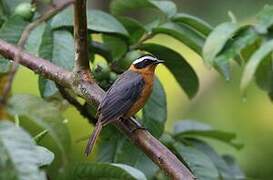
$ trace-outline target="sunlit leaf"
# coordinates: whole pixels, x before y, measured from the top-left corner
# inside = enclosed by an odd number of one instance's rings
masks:
[[[218,180],[219,178],[219,174],[215,166],[207,155],[200,151],[192,147],[183,145],[183,144],[176,142],[178,143],[173,144],[174,151],[175,150],[178,154],[179,158],[181,158],[185,161],[188,166],[192,171],[195,177],[199,179],[200,180]]]
[[[271,26],[272,28],[273,22],[273,6],[267,5],[265,5],[265,6],[261,12],[257,15],[257,24],[255,26],[256,30],[261,33],[267,33],[268,30]]]
[[[177,122],[174,126],[174,135],[176,139],[183,140],[184,137],[191,137],[195,136],[211,138],[214,139],[227,143],[232,146],[239,149],[243,147],[242,146],[241,144],[234,143],[233,140],[235,139],[236,135],[233,133],[226,132],[221,130],[217,130],[210,127],[209,125],[198,122],[196,121],[185,120]]]
[[[153,33],[156,34],[166,34],[172,37],[173,37],[181,42],[200,55],[205,41],[204,37],[199,34],[193,30],[186,26],[181,24],[177,24],[172,22],[167,22],[157,27],[153,28]]]
[[[11,114],[16,115],[20,117],[25,117],[40,126],[44,129],[48,130],[48,134],[52,137],[55,142],[57,146],[61,151],[65,159],[70,147],[70,135],[68,130],[66,126],[63,122],[64,117],[62,116],[57,108],[51,104],[44,101],[41,98],[29,95],[16,95],[11,97],[8,103],[8,110]]]
[[[44,147],[42,146],[36,146],[36,152],[38,156],[39,161],[39,165],[40,167],[43,166],[49,165],[53,162],[54,158],[54,154],[50,151]]]
[[[151,8],[156,9],[160,11],[166,15],[168,17],[170,17],[176,14],[177,9],[175,4],[171,1],[161,0],[163,1],[151,0],[113,0],[111,3],[110,8],[112,13],[116,15],[122,14],[123,13],[128,12],[135,9],[146,8]]]
[[[181,55],[173,50],[164,46],[156,44],[148,43],[144,45],[140,48],[151,53],[160,59],[164,60],[165,62],[164,64],[170,71],[174,76],[174,77],[182,88],[183,88],[187,95],[191,98],[197,93],[199,85],[198,77],[193,69]]]
[[[192,28],[196,30],[198,32],[206,36],[212,31],[212,27],[209,24],[202,20],[196,17],[192,16],[188,14],[182,13],[177,13],[173,18],[172,16],[172,21],[177,23],[181,23],[187,25]]]
[[[204,45],[202,54],[203,54],[204,61],[208,63],[209,64],[213,64],[213,62],[215,58],[218,54],[224,47],[227,42],[232,38],[234,34],[238,29],[239,28],[237,24],[231,22],[227,22],[219,25],[212,31],[206,40],[205,44]]]
[[[152,135],[156,137],[160,137],[164,130],[165,123],[167,119],[167,110],[166,95],[163,87],[161,83],[158,79],[155,79],[154,85],[153,87],[153,91],[148,101],[143,108],[142,123],[146,129],[147,128]]]
[[[5,8],[8,12],[10,14],[12,14],[14,11],[17,5],[19,5],[19,4],[24,2],[29,3],[31,3],[31,0],[1,0],[2,3]]]
[[[265,60],[268,55],[272,53],[273,49],[273,40],[271,40],[261,45],[261,46],[250,58],[247,64],[246,65],[242,75],[241,86],[241,90],[244,92],[247,87],[250,83],[254,76],[256,71],[263,60]]]
[[[109,14],[102,11],[96,10],[88,10],[87,14],[88,20],[87,24],[90,31],[104,33],[112,33],[119,34],[124,36],[128,36],[128,32],[126,30],[118,20],[114,17]],[[51,23],[53,29],[62,28],[63,28],[67,27],[72,29],[73,25],[73,9],[71,8],[67,8],[60,13],[56,15],[53,19]]]
[[[39,169],[40,164],[41,166],[41,161],[39,153],[37,153],[37,148],[34,143],[30,135],[22,129],[7,121],[0,121],[0,154],[1,152],[0,161],[0,179],[6,180],[10,179],[15,180],[46,180],[46,176],[44,172]]]
[[[83,163],[75,165],[68,172],[69,176],[66,177],[66,179],[76,180],[89,179],[111,179],[136,180],[146,180],[145,176],[142,172],[137,169],[124,164],[106,163]]]

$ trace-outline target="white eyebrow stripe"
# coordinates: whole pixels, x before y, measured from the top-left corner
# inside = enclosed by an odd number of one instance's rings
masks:
[[[135,64],[136,64],[146,59],[157,60],[157,58],[150,56],[144,56],[142,57],[137,59],[132,63]]]

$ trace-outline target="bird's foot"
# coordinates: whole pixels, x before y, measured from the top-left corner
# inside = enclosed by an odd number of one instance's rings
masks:
[[[127,126],[130,133],[132,133],[139,129],[146,130],[148,130],[144,127],[143,127],[139,121],[137,121],[135,117],[130,117],[132,118],[126,119],[122,118],[121,121],[123,121]]]

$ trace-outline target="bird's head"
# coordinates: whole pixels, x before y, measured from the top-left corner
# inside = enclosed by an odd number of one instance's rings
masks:
[[[154,56],[147,54],[149,55],[144,55],[136,59],[132,64],[130,68],[131,70],[143,72],[148,71],[146,72],[153,71],[154,71],[157,65],[164,62],[163,60],[160,60]]]

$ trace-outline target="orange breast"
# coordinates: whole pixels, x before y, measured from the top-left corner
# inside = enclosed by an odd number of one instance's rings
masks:
[[[153,86],[154,76],[154,71],[140,71],[142,72],[137,72],[141,74],[143,78],[145,83],[144,88],[139,98],[129,110],[126,114],[125,117],[129,117],[134,115],[135,114],[141,109],[142,109],[148,99],[151,94]]]

